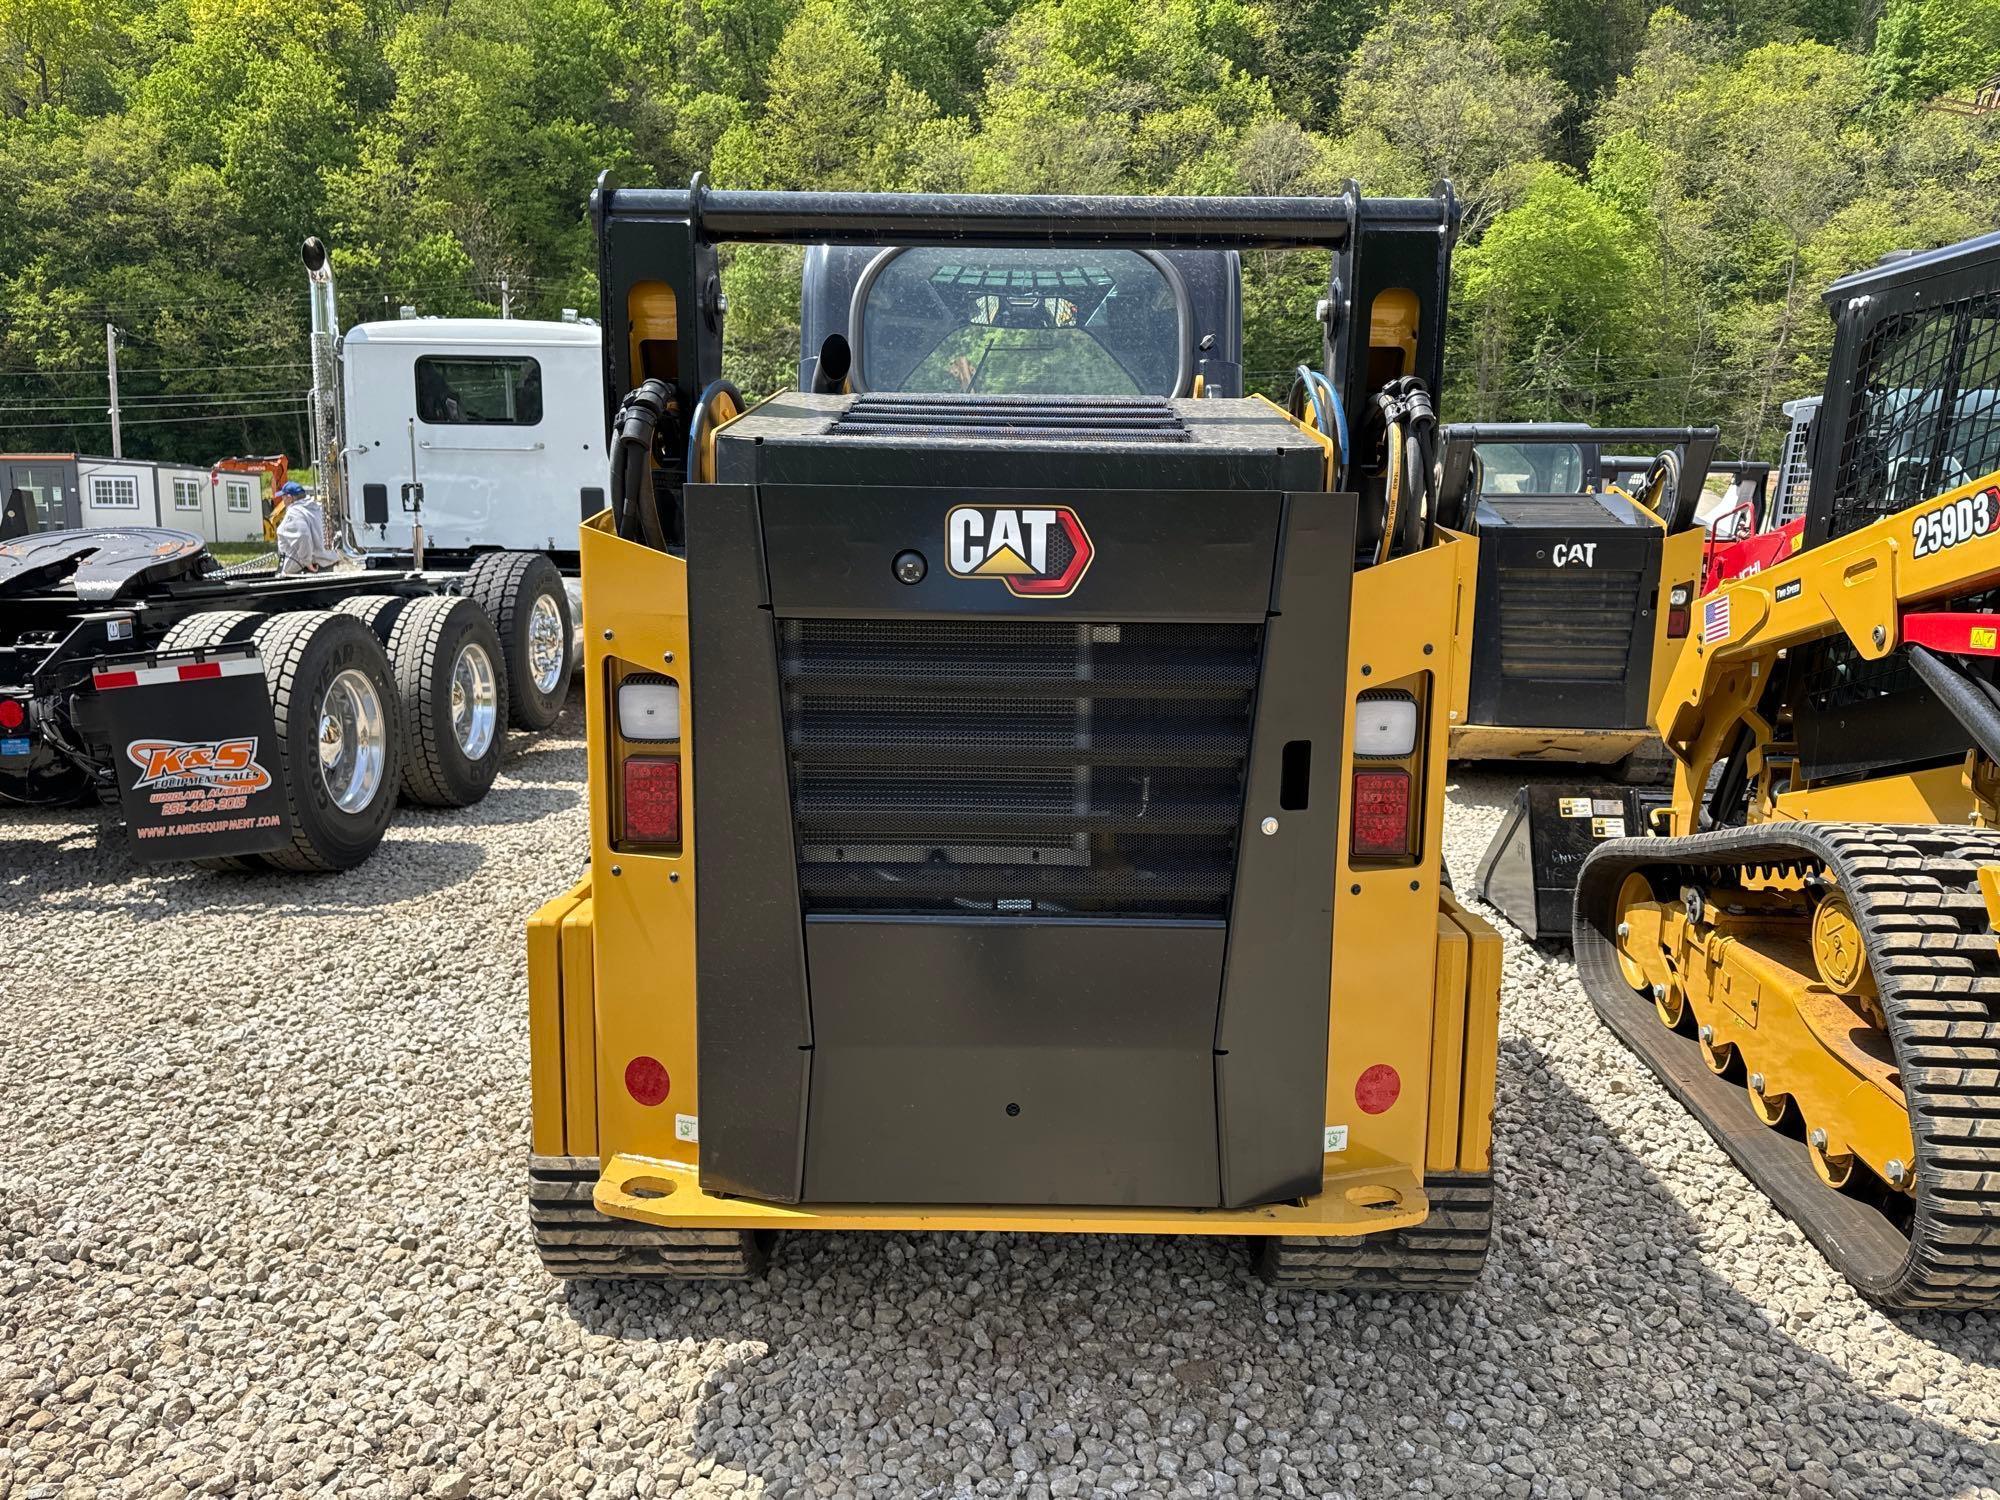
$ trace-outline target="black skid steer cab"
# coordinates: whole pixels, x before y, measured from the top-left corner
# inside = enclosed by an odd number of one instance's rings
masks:
[[[416,804],[455,808],[480,801],[495,781],[508,729],[544,730],[562,709],[571,669],[567,595],[552,562],[539,554],[491,553],[451,580],[357,570],[290,577],[226,573],[195,535],[156,527],[33,533],[0,543],[0,807],[104,806],[118,820],[131,856],[146,863],[185,860],[230,870],[340,871],[364,862],[382,840],[399,796]],[[551,618],[561,624],[558,639],[536,628]]]

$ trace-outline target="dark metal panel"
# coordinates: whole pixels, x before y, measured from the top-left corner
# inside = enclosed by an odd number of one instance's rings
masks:
[[[882,489],[839,486],[766,485],[760,490],[773,608],[780,615],[835,617],[893,614],[903,618],[969,615],[1055,619],[1260,621],[1267,610],[1282,496],[1271,493],[1048,489]],[[1086,569],[1066,598],[1016,596],[1000,577],[955,577],[949,570],[947,515],[957,507],[1072,510],[1088,537],[1091,553]],[[924,559],[923,577],[912,585],[898,579],[895,559],[912,550]],[[1048,473],[1059,460],[1037,464]]]
[[[1317,1191],[1321,1173],[1337,824],[1342,798],[1333,769],[1341,764],[1356,501],[1349,495],[1295,494],[1286,500],[1282,552],[1261,672],[1218,1027],[1215,1064],[1223,1196],[1226,1207],[1268,1202]],[[1310,740],[1316,768],[1308,808],[1280,812],[1284,745],[1294,740]],[[1260,831],[1265,817],[1278,819],[1274,835]]]
[[[1382,226],[1438,227],[1448,211],[1439,200],[1276,197],[910,194],[863,192],[787,192],[708,189],[698,181],[691,189],[623,188],[598,195],[611,219],[694,219],[702,241],[857,244],[1127,245],[1148,248],[1337,246],[1347,241],[1356,222]]]
[[[1478,508],[1480,549],[1468,713],[1470,723],[1535,728],[1624,729],[1646,727],[1662,534],[1656,522],[1616,495],[1585,495],[1573,497],[1485,497]],[[1526,675],[1502,647],[1523,629],[1543,629],[1553,665]],[[1623,646],[1609,670],[1588,659],[1622,638]],[[1524,588],[1537,592],[1534,600],[1523,598]]]
[[[846,920],[822,919],[807,923],[816,1044],[806,1168],[807,1201],[1107,1205],[1213,1207],[1219,1202],[1212,1047],[1223,946],[1221,925]],[[704,1093],[703,1152],[707,1153],[709,1097]]]
[[[365,483],[362,487],[364,524],[382,526],[388,525],[388,502],[387,487],[385,483]]]
[[[748,486],[690,485],[686,491],[689,567],[690,714],[693,752],[696,885],[698,1067],[702,1102],[701,1178],[704,1188],[772,1201],[798,1202],[801,1187],[805,1098],[812,1044],[773,627],[765,601],[755,491]]]
[[[603,487],[588,486],[580,488],[581,519],[588,520],[606,507],[606,491]]]

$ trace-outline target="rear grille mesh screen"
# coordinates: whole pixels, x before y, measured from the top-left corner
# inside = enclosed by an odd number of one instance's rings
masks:
[[[926,914],[962,917],[1224,918],[1232,887],[1262,630],[1255,625],[789,619],[778,622],[783,704],[802,900],[810,915]]]
[[[1554,683],[1622,682],[1630,670],[1636,600],[1640,598],[1641,573],[1637,570],[1593,569],[1561,570],[1501,567],[1498,578],[1500,651],[1502,677]]]

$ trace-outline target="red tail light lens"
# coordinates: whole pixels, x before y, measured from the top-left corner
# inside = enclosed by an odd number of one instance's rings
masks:
[[[1362,770],[1355,772],[1353,786],[1352,853],[1370,857],[1408,856],[1411,785],[1410,773],[1402,770]]]
[[[0,729],[16,729],[24,723],[26,715],[23,705],[16,699],[0,699]]]
[[[623,761],[621,842],[672,845],[680,844],[680,763],[674,758],[632,756]]]
[[[1670,590],[1669,594],[1666,635],[1668,639],[1684,639],[1690,632],[1690,618],[1693,587],[1692,583],[1676,584]]]

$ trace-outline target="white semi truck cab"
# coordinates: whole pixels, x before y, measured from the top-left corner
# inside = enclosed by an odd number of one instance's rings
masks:
[[[601,331],[590,323],[464,318],[405,318],[355,325],[344,332],[341,360],[347,491],[355,541],[376,565],[407,565],[421,524],[426,569],[464,567],[475,554],[497,549],[548,553],[567,574],[576,571],[578,521],[605,507],[606,462],[603,445]]]

